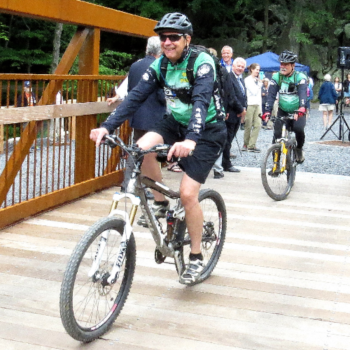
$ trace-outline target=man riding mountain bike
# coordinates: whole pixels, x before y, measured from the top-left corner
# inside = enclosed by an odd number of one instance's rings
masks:
[[[297,110],[299,112],[294,114],[294,120],[287,120],[287,127],[291,125],[292,129],[295,133],[297,143],[296,154],[296,160],[300,165],[305,160],[302,148],[305,141],[305,134],[304,130],[306,123],[306,116],[305,116],[307,100],[307,77],[303,73],[295,71],[295,64],[298,56],[291,51],[285,50],[279,55],[280,67],[280,72],[273,74],[268,93],[267,101],[265,106],[266,112],[262,117],[266,122],[270,118],[274,103],[276,99],[277,93],[279,93],[279,101],[277,117],[274,127],[274,134],[273,143],[277,139],[281,137],[283,122],[277,118],[285,116]]]
[[[215,64],[211,56],[204,52],[198,53],[193,66],[193,84],[188,78],[186,68],[194,51],[190,45],[193,32],[192,24],[185,15],[178,13],[168,13],[156,25],[154,31],[159,35],[163,52],[163,56],[153,62],[138,84],[100,127],[91,131],[90,138],[99,146],[104,135],[111,133],[125,121],[131,113],[137,110],[145,99],[160,86],[164,88],[167,106],[172,113],[158,123],[147,133],[136,142],[143,149],[148,149],[158,144],[164,143],[173,145],[168,154],[168,161],[172,156],[181,157],[178,163],[184,172],[180,187],[180,194],[182,203],[185,209],[187,226],[191,241],[190,261],[180,279],[183,284],[195,282],[199,277],[204,268],[201,244],[203,225],[203,215],[198,199],[200,187],[205,181],[213,165],[223,148],[227,137],[225,124],[223,120],[225,116],[222,111],[220,98],[214,93],[216,75]],[[162,175],[154,154],[147,154],[142,166],[142,173],[161,183]],[[155,200],[153,207],[156,216],[165,216],[170,204],[161,193],[154,191]]]

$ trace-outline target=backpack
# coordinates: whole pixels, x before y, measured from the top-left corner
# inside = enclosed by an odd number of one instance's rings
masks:
[[[170,88],[183,103],[190,104],[194,81],[195,81],[194,72],[194,64],[196,60],[200,53],[205,52],[213,58],[215,66],[216,72],[216,79],[214,84],[213,95],[214,100],[217,112],[222,109],[218,107],[218,102],[224,102],[225,96],[224,86],[225,80],[225,72],[223,71],[225,68],[221,66],[220,61],[218,58],[211,54],[209,50],[203,46],[199,45],[190,45],[191,51],[190,55],[186,69],[186,75],[190,85],[191,85],[190,89],[171,89],[167,84],[165,78],[166,76],[168,63],[169,61],[166,56],[162,56],[160,60],[160,84],[162,88],[166,87]],[[220,101],[217,100],[218,96],[219,95]]]
[[[296,93],[297,91],[297,78],[299,74],[299,72],[295,71],[296,74],[294,74],[294,83],[288,83],[289,85],[289,90],[293,90],[294,91],[289,91],[287,92],[292,92]],[[282,83],[283,77],[278,71],[279,78],[278,76],[279,82],[278,80],[278,85],[280,88]]]

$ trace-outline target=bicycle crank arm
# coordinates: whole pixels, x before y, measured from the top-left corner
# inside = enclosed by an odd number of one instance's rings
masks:
[[[180,257],[180,253],[177,249],[174,254],[174,259],[177,271],[178,271],[179,276],[181,276],[185,268],[185,266],[184,266]]]

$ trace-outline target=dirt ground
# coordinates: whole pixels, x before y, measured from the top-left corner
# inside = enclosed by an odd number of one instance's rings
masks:
[[[337,140],[333,141],[320,141],[315,143],[317,143],[325,145],[333,146],[350,147],[350,142],[344,141],[346,142],[342,142],[341,140]]]

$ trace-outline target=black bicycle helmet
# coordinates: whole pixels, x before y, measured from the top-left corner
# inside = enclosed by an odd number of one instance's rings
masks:
[[[287,50],[285,50],[280,54],[279,58],[279,62],[284,63],[294,63],[298,60],[297,59],[298,56],[292,52]]]
[[[154,31],[158,34],[166,30],[172,30],[183,34],[187,34],[192,36],[193,32],[193,28],[191,23],[186,15],[179,13],[169,13],[165,15],[164,15],[162,19],[158,22],[154,29]]]

